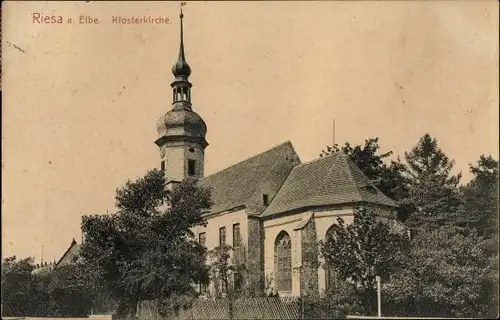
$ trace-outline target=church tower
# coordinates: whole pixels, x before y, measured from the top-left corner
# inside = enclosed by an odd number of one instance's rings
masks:
[[[204,174],[204,151],[208,144],[205,139],[207,128],[205,123],[201,117],[193,110],[191,102],[191,96],[192,85],[188,79],[191,73],[191,69],[187,62],[185,57],[183,35],[183,20],[184,16],[181,7],[180,20],[180,47],[177,61],[172,68],[172,72],[175,78],[171,85],[173,93],[172,98],[172,109],[165,113],[157,122],[157,129],[159,137],[155,142],[159,148],[161,160],[160,165],[166,176],[167,184],[170,188],[174,185],[191,176],[199,178],[202,178]]]

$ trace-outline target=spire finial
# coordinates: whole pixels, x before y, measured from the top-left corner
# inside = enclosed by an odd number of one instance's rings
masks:
[[[180,16],[180,46],[178,59],[175,65],[173,66],[172,71],[174,75],[174,76],[179,77],[177,76],[182,76],[187,78],[191,74],[191,70],[187,62],[186,61],[184,50],[183,33],[183,20],[184,16],[182,7],[187,4],[185,3],[187,2],[181,2],[180,7],[181,5],[180,13],[179,18]]]
[[[180,5],[180,18],[182,22],[183,16],[184,18],[182,7],[186,5],[186,2],[181,2]]]

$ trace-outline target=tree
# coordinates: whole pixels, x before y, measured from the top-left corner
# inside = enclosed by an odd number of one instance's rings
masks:
[[[462,215],[462,222],[466,229],[475,229],[482,236],[486,239],[495,239],[498,235],[498,206],[499,200],[498,196],[499,188],[499,162],[492,157],[481,155],[476,166],[470,165],[470,171],[473,175],[472,180],[465,186],[462,189],[464,200],[464,205]]]
[[[230,252],[232,251],[232,247],[228,245],[222,245],[216,247],[208,253],[212,262],[210,266],[215,290],[215,297],[219,298],[225,295],[232,296],[234,293],[234,288],[230,276],[235,271],[235,266],[231,265],[229,260],[230,258]]]
[[[245,248],[242,244],[237,248],[227,245],[220,245],[209,251],[211,273],[215,289],[215,295],[217,298],[224,295],[233,297],[238,295],[242,296],[251,294],[245,290],[247,289],[245,284],[246,280],[244,275],[246,271],[246,265],[244,256],[246,252]],[[233,256],[230,252],[234,252]]]
[[[4,259],[2,263],[1,287],[2,297],[2,315],[7,316],[22,316],[31,315],[33,310],[32,297],[29,296],[33,291],[34,286],[32,276],[32,272],[34,269],[33,258],[27,258],[18,260],[15,255]]]
[[[397,316],[457,317],[496,317],[498,313],[498,256],[486,257],[486,250],[481,239],[475,231],[467,235],[460,234],[453,226],[445,226],[428,232],[421,232],[414,238],[409,254],[399,259],[405,266],[393,275],[388,283],[383,286],[384,308],[385,312]]]
[[[431,229],[449,223],[450,215],[458,210],[462,202],[459,193],[458,185],[461,177],[460,173],[456,175],[451,174],[454,164],[454,160],[449,159],[439,147],[436,139],[426,133],[419,141],[417,145],[409,152],[405,152],[406,168],[405,172],[409,186],[409,197],[403,202],[413,206],[417,209],[411,216],[407,223],[410,227]]]
[[[86,282],[82,281],[83,277],[82,271],[78,265],[72,264],[61,266],[56,268],[51,272],[45,276],[49,276],[49,281],[47,286],[41,286],[45,288],[45,292],[49,295],[52,309],[49,313],[53,316],[64,316],[75,317],[88,316],[92,307],[94,301],[93,297],[94,293],[91,287],[86,286]]]
[[[330,155],[340,151],[346,153],[350,158],[360,169],[385,195],[397,201],[407,198],[408,194],[407,182],[404,176],[405,167],[399,158],[395,160],[390,160],[387,165],[386,161],[393,153],[391,150],[380,154],[379,138],[372,138],[366,139],[364,146],[358,145],[352,147],[350,143],[346,142],[340,150],[338,145],[331,146],[327,146],[326,150],[322,150],[321,157]],[[398,216],[402,221],[406,218],[412,210],[412,208],[403,204],[398,210]]]
[[[166,299],[175,294],[190,294],[194,292],[193,283],[208,282],[208,268],[205,264],[206,249],[195,240],[191,228],[206,223],[202,217],[202,211],[211,207],[210,191],[198,187],[196,179],[188,179],[177,186],[170,192],[166,190],[164,174],[156,169],[133,182],[128,181],[124,187],[117,189],[116,202],[117,210],[115,214],[99,216],[84,216],[82,226],[86,239],[80,250],[83,264],[87,264],[92,269],[95,277],[118,302],[117,316],[122,317],[131,317],[135,316],[138,300]]]
[[[54,270],[43,269],[36,273],[33,273],[34,267],[32,258],[18,260],[14,257],[8,257],[2,264],[2,310],[5,316],[28,316],[32,317],[63,316],[88,316],[92,303],[93,292],[87,288],[81,280],[82,272],[78,270],[76,265],[72,265],[56,267]]]
[[[338,145],[328,146],[326,150],[322,150],[320,156],[326,156],[341,151],[347,154],[352,160],[365,174],[370,179],[379,179],[382,174],[384,166],[384,159],[392,155],[393,151],[390,151],[380,154],[380,147],[378,143],[378,137],[366,139],[364,146],[359,145],[352,147],[349,142],[346,142],[344,146],[339,150]]]
[[[377,208],[366,206],[359,206],[354,209],[354,216],[352,224],[346,225],[343,219],[339,217],[328,233],[325,242],[320,242],[320,251],[325,260],[327,268],[335,270],[339,282],[349,282],[363,308],[365,315],[374,311],[376,279],[377,275],[386,281],[399,266],[394,263],[396,256],[405,250],[409,240],[406,236],[391,232],[388,224],[380,219]]]

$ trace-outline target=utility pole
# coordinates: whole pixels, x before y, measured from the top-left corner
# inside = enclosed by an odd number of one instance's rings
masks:
[[[41,264],[43,264],[43,244],[42,246],[41,259],[40,265]]]
[[[335,119],[333,119],[333,130],[332,143],[332,147],[336,146],[335,145]]]
[[[376,276],[377,286],[377,302],[378,312],[377,317],[380,318],[381,318],[381,280],[380,276]]]

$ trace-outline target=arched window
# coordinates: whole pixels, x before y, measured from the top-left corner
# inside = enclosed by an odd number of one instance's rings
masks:
[[[327,264],[325,266],[325,283],[326,289],[327,291],[334,290],[337,288],[338,284],[338,278],[336,270],[331,266]],[[326,233],[325,240],[328,241],[333,235],[333,229],[331,226],[327,231]]]
[[[275,241],[275,281],[278,291],[292,291],[292,270],[291,247],[291,239],[289,235],[285,231],[281,231],[278,235]]]

